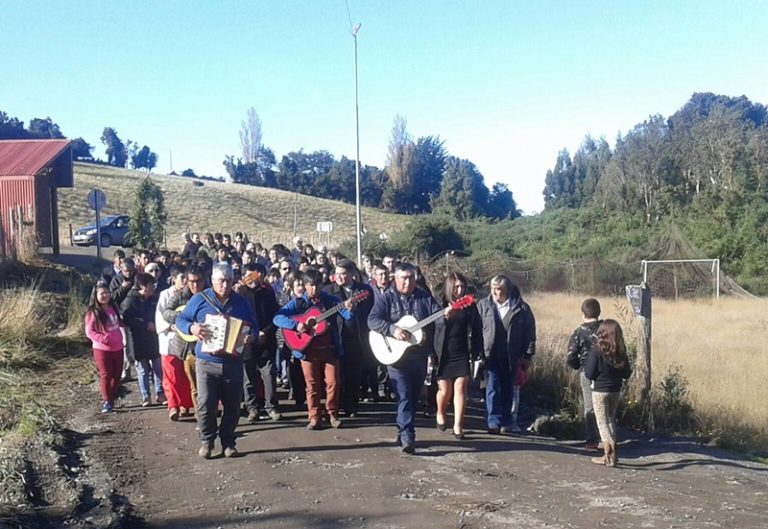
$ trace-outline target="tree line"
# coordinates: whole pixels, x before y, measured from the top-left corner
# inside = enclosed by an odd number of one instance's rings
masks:
[[[689,257],[719,257],[730,275],[757,292],[766,292],[768,284],[762,277],[768,254],[768,111],[765,105],[752,102],[746,96],[732,97],[710,93],[695,93],[679,110],[667,118],[654,114],[617,139],[612,149],[604,138],[597,139],[587,136],[572,157],[566,149],[559,152],[553,169],[547,171],[544,191],[545,209],[543,216],[569,210],[592,211],[591,218],[612,223],[617,216],[637,218],[640,226],[636,231],[654,232],[657,227],[673,224],[680,227],[684,235],[704,254]]]
[[[383,169],[369,165],[360,164],[360,200],[363,205],[411,215],[435,212],[445,213],[459,220],[481,217],[493,219],[515,218],[521,215],[507,185],[497,183],[489,190],[481,173],[471,161],[450,156],[439,136],[426,136],[413,140],[407,131],[405,118],[396,115],[388,148],[386,165]],[[326,150],[307,152],[300,150],[287,153],[278,162],[273,151],[263,144],[261,122],[255,109],[250,108],[240,130],[241,156],[227,155],[222,163],[233,182],[268,187],[351,203],[355,202],[356,161],[343,156],[338,160]]]
[[[158,157],[147,145],[140,146],[138,142],[130,140],[122,141],[114,128],[108,126],[103,129],[101,141],[105,146],[106,161],[101,160],[93,157],[94,146],[92,146],[80,136],[71,140],[73,159],[77,160],[101,163],[117,167],[125,167],[129,164],[133,169],[145,169],[150,172],[157,165]],[[0,140],[9,139],[64,139],[65,137],[60,128],[50,117],[31,119],[26,128],[23,121],[0,110]]]

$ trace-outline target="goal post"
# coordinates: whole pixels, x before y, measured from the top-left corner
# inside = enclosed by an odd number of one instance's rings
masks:
[[[676,299],[682,298],[709,297],[709,293],[714,294],[714,298],[719,300],[720,294],[720,259],[670,259],[668,260],[642,260],[642,267],[643,281],[649,285],[655,296]]]

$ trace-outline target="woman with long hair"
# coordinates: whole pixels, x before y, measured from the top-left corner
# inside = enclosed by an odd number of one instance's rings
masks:
[[[436,421],[438,430],[445,431],[448,405],[453,399],[454,413],[453,435],[457,439],[464,439],[463,423],[470,375],[470,358],[479,358],[483,353],[482,324],[476,305],[473,304],[463,310],[451,311],[444,323],[436,326],[434,343],[438,366],[437,371],[438,392],[436,397],[437,405]],[[466,295],[468,284],[466,279],[461,273],[451,272],[446,278],[444,284],[444,305],[449,305]]]
[[[89,303],[85,315],[85,333],[92,343],[94,361],[99,373],[99,380],[102,399],[102,413],[108,413],[112,411],[116,399],[123,367],[123,338],[120,328],[122,323],[118,309],[112,298],[107,281],[102,279],[97,282],[91,294]]]
[[[595,334],[596,338],[593,345],[588,354],[585,370],[585,376],[592,381],[593,391],[592,396],[595,415],[598,428],[603,445],[604,457],[592,457],[592,463],[615,467],[618,461],[617,452],[616,418],[622,381],[631,375],[631,368],[625,345],[622,328],[616,320],[606,319],[599,326]]]

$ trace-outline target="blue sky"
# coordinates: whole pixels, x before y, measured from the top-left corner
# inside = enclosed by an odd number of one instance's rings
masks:
[[[527,214],[543,209],[544,176],[562,147],[574,151],[587,133],[610,140],[656,112],[667,116],[682,106],[693,92],[709,91],[768,103],[768,2],[644,1],[591,2],[583,1],[348,1],[352,22],[362,24],[358,37],[361,162],[383,167],[394,115],[404,115],[412,136],[439,135],[450,153],[474,161],[490,187],[496,181],[508,184],[520,206]],[[238,130],[248,108],[254,106],[262,119],[264,141],[279,157],[290,151],[326,149],[337,156],[355,157],[353,46],[346,0],[284,1],[4,1],[0,2],[0,109],[27,122],[34,117],[51,116],[69,137],[83,136],[102,158],[101,130],[109,124],[123,138],[149,145],[160,157],[157,171],[170,172],[170,152],[176,172],[191,166],[198,174],[223,175],[223,158],[240,152]]]

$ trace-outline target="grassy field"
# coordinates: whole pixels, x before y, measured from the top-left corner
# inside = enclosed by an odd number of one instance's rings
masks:
[[[719,301],[709,300],[675,302],[656,299],[653,303],[653,321],[652,366],[654,390],[667,372],[677,367],[688,382],[689,395],[696,413],[710,429],[729,425],[742,426],[763,434],[768,439],[768,363],[768,343],[765,339],[767,326],[768,300],[762,299],[755,300],[724,298]],[[565,294],[536,294],[527,299],[536,314],[542,364],[553,362],[565,366],[564,357],[569,335],[580,321],[580,304],[584,297]],[[601,298],[602,317],[618,319],[633,340],[635,331],[628,308],[625,298]]]
[[[202,187],[193,186],[193,179],[152,174],[152,179],[164,190],[168,217],[167,230],[169,247],[179,246],[181,232],[213,232],[232,233],[240,231],[248,234],[250,239],[270,244],[280,242],[289,244],[293,235],[294,213],[297,198],[295,194],[268,188],[205,181]],[[103,214],[130,214],[135,187],[147,173],[88,164],[76,163],[74,167],[74,189],[59,189],[59,207],[60,239],[68,244],[68,224],[75,228],[93,222],[93,211],[87,207],[86,198],[88,191],[97,186],[106,193],[108,203]],[[355,210],[354,205],[298,194],[298,216],[297,233],[312,244],[328,244],[328,234],[319,235],[316,231],[317,222],[328,221],[334,223],[329,246],[335,246],[342,241],[355,237]],[[385,213],[375,209],[362,208],[363,225],[369,233],[392,233],[402,228],[408,217]]]

